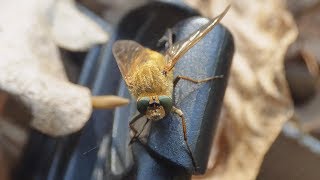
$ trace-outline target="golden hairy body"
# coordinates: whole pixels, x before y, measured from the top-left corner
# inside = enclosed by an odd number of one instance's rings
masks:
[[[144,63],[132,64],[139,67],[131,68],[128,74],[127,80],[131,94],[137,98],[149,96],[153,96],[166,95],[171,97],[173,89],[173,71],[171,71],[165,75],[163,74],[163,70],[167,64],[163,55],[155,51],[146,48],[143,53]],[[137,62],[136,60],[132,62]],[[142,57],[137,57],[140,58]]]

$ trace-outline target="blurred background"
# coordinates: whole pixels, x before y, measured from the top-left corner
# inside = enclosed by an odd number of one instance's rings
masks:
[[[320,173],[318,169],[320,162],[320,101],[319,78],[320,45],[320,0],[276,0],[265,2],[246,0],[242,2],[232,1],[200,0],[185,0],[184,2],[204,16],[213,18],[229,3],[233,6],[222,22],[231,32],[235,38],[236,51],[233,62],[229,84],[227,90],[219,128],[209,162],[207,174],[200,176],[195,176],[194,179],[236,179],[281,180],[285,179],[296,180],[320,180]],[[95,45],[106,43],[110,37],[109,28],[118,24],[123,16],[134,9],[152,1],[150,0],[79,0],[75,1],[69,0],[35,0],[24,2],[25,6],[19,5],[18,1],[1,1],[0,16],[0,72],[5,72],[0,74],[0,180],[11,180],[17,170],[25,152],[25,146],[29,139],[30,127],[45,134],[63,136],[79,130],[89,118],[92,109],[88,105],[90,94],[87,89],[77,86],[85,58]],[[57,124],[50,121],[41,121],[49,114],[52,120],[60,116],[55,114],[66,104],[71,112],[78,108],[85,107],[67,117],[82,118],[77,126],[64,130],[60,127],[72,122]],[[79,105],[62,102],[50,101],[59,97],[67,98],[63,94],[74,94],[72,98],[84,98]],[[40,82],[47,82],[35,89],[29,91],[28,87]],[[48,103],[56,107],[51,111],[42,107]],[[37,98],[44,99],[41,104],[37,104]],[[29,96],[24,94],[27,90],[29,94],[42,94]],[[67,92],[55,93],[60,90],[65,88]]]

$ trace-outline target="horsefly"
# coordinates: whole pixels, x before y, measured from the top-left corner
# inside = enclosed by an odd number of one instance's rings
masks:
[[[157,121],[162,119],[171,112],[177,114],[181,120],[184,139],[189,156],[190,155],[194,168],[196,168],[196,164],[187,140],[186,123],[183,113],[181,110],[174,106],[172,98],[173,90],[178,81],[182,79],[190,81],[194,83],[199,83],[204,82],[218,78],[222,78],[222,76],[215,76],[200,80],[195,80],[191,78],[183,76],[178,76],[174,78],[173,74],[174,66],[182,56],[216,26],[226,14],[230,7],[229,5],[222,13],[201,27],[184,40],[172,44],[172,40],[169,36],[169,48],[162,54],[144,47],[136,42],[131,40],[119,40],[114,43],[112,50],[121,73],[132,96],[134,96],[137,100],[137,109],[140,113],[132,119],[129,125],[134,134],[130,144],[134,138],[138,138],[143,130],[139,133],[134,127],[133,124],[139,119],[144,116],[148,119],[143,126],[143,129],[149,121]]]

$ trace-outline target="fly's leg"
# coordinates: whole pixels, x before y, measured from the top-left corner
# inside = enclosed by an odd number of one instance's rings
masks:
[[[170,48],[173,44],[173,33],[172,29],[169,28],[169,30],[168,28],[164,36],[158,41],[157,46],[159,46],[163,44],[165,42],[166,42],[165,45],[165,49],[166,49]]]
[[[173,43],[173,34],[172,29],[168,29],[167,32],[168,42],[167,40],[168,45],[166,46],[169,46],[165,48],[169,48],[172,47]]]
[[[217,75],[219,76],[215,76],[199,80],[193,79],[189,77],[183,76],[179,76],[175,77],[174,81],[173,82],[173,88],[175,88],[175,87],[180,80],[181,79],[183,79],[189,81],[193,83],[201,83],[206,82],[211,80],[220,79],[224,77],[223,75]],[[175,95],[173,92],[173,102],[175,102]]]
[[[179,109],[175,107],[174,108],[173,106],[172,111],[180,117],[182,125],[183,132],[184,138],[184,140],[186,144],[188,152],[191,158],[194,169],[197,170],[197,168],[195,160],[190,147],[188,142],[187,135],[186,122],[182,111]]]
[[[174,79],[173,83],[175,87],[176,85],[179,81],[181,79],[182,79],[195,83],[201,83],[216,79],[220,79],[224,77],[223,75],[218,75],[220,76],[215,76],[199,80],[196,80],[189,77],[183,76],[178,76]]]
[[[131,139],[129,143],[130,144],[132,144],[135,140],[139,138],[140,134],[141,135],[145,128],[148,123],[149,123],[150,119],[147,119],[143,126],[142,125],[142,130],[138,133],[136,129],[135,128],[135,133],[133,137]],[[133,126],[130,126],[130,128],[133,128]]]
[[[137,137],[138,139],[139,137],[144,130],[145,126],[148,124],[149,120],[148,118],[147,120],[144,124],[141,131],[139,133],[138,131],[134,126],[133,127],[134,123],[142,117],[144,116],[143,114],[139,113],[138,115],[134,116],[132,120],[130,121],[129,126],[131,130],[132,130],[134,134],[129,143],[129,145],[133,143],[135,139],[136,141]]]
[[[187,135],[186,122],[182,111],[179,109],[173,106],[172,111],[180,117],[182,124],[184,139],[185,142],[188,150],[188,152],[191,158],[193,166],[194,166],[195,170],[197,170],[197,168],[195,160],[191,151],[190,147],[188,143]],[[176,85],[179,81],[181,79],[187,80],[194,83],[199,83],[206,82],[211,80],[223,78],[223,75],[218,75],[220,76],[215,76],[199,80],[196,80],[189,77],[183,76],[178,76],[174,79],[173,84],[175,88]],[[173,99],[175,103],[175,97],[173,94]]]
[[[134,135],[133,136],[131,139],[129,144],[131,144],[136,135],[137,133],[138,135],[138,129],[137,131],[133,125],[134,123],[142,117],[143,117],[143,115],[139,113],[138,115],[134,116],[132,120],[130,121],[129,126],[131,130],[132,130]]]
[[[141,135],[149,121],[149,119],[147,119],[147,120],[144,124],[141,131],[138,133],[135,128],[134,131],[135,129],[135,134],[131,139],[129,143],[130,146],[135,140],[139,139],[140,134]]]

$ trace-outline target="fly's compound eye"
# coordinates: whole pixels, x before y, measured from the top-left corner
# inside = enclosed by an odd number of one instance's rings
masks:
[[[171,97],[167,96],[159,96],[159,100],[161,107],[162,105],[166,113],[169,113],[171,111],[173,104]]]
[[[139,98],[137,101],[137,108],[138,110],[141,114],[145,114],[147,109],[149,105],[150,99],[149,97],[141,97],[143,98]]]

